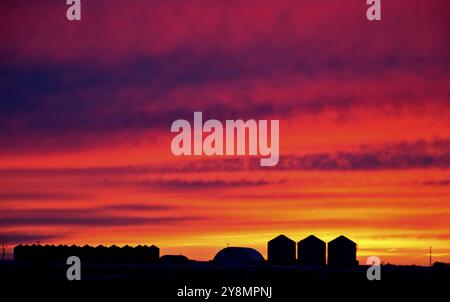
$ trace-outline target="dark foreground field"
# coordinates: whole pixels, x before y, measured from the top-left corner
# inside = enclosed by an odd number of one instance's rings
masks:
[[[398,298],[416,298],[420,295],[427,296],[429,300],[432,295],[448,296],[450,281],[450,269],[407,266],[382,266],[380,281],[369,281],[366,277],[367,267],[361,266],[353,268],[316,268],[310,267],[261,265],[255,266],[218,266],[211,263],[200,262],[184,265],[166,265],[150,264],[146,265],[94,264],[81,265],[81,281],[68,281],[66,277],[67,265],[20,264],[12,262],[4,262],[0,267],[0,281],[1,287],[15,293],[17,297],[55,298],[62,302],[66,296],[71,299],[78,297],[83,298],[101,295],[103,301],[107,298],[112,300],[135,297],[145,301],[185,300],[190,299],[204,301],[206,297],[197,297],[193,298],[179,297],[180,291],[186,295],[190,289],[211,289],[211,294],[207,300],[240,301],[247,300],[273,300],[292,301],[311,300],[307,297],[354,300]],[[270,297],[258,293],[255,297],[255,288],[272,288]],[[240,296],[236,296],[236,292],[230,293],[233,288],[240,288]],[[251,292],[254,297],[243,297],[242,288],[245,294]]]

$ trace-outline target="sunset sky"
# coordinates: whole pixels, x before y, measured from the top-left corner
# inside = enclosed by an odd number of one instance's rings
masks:
[[[364,264],[367,256],[376,255],[386,263],[428,265],[429,246],[433,246],[433,261],[450,261],[450,0],[404,0],[382,1],[382,21],[367,21],[365,0],[324,1],[82,1],[82,21],[67,22],[65,1],[34,1],[8,0],[0,2],[0,241],[8,243],[9,251],[18,243],[117,245],[156,244],[163,254],[182,254],[197,260],[210,260],[219,249],[229,246],[250,246],[266,255],[266,242],[282,232],[297,242],[312,233],[327,242],[342,234],[358,243],[358,260]],[[175,157],[170,150],[172,122],[180,118],[193,122],[193,111],[202,111],[204,119],[278,119],[280,123],[280,161],[275,167],[259,167],[259,157]]]

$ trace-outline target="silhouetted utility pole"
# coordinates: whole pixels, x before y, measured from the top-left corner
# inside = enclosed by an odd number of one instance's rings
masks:
[[[5,260],[6,250],[6,245],[7,244],[3,243],[1,245],[1,255],[0,262],[3,262],[4,258]]]
[[[431,268],[432,264],[432,247],[430,244],[429,251],[429,265]]]

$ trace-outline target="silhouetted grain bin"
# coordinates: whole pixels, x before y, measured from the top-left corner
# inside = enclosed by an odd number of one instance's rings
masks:
[[[241,247],[227,247],[218,252],[214,258],[213,262],[220,265],[249,265],[260,264],[264,262],[263,256],[257,251],[251,248]]]
[[[160,257],[160,250],[157,246],[153,245],[149,246],[151,247],[146,246],[142,247],[144,248],[139,251],[143,253],[138,255],[141,255],[140,262],[147,263],[153,263],[158,261]]]
[[[284,235],[279,235],[273,239],[268,242],[268,261],[273,264],[291,264],[295,262],[295,258],[296,246],[295,241],[292,240]]]
[[[328,266],[354,266],[358,265],[358,261],[356,259],[356,255],[357,247],[356,243],[346,237],[341,235],[328,243]]]
[[[96,247],[92,247],[87,245],[81,247],[74,245],[70,246],[64,245],[60,245],[56,246],[52,245],[19,245],[14,248],[14,259],[18,262],[41,263],[66,263],[66,259],[70,256],[79,256],[83,262],[88,263],[156,263],[159,259],[159,248],[153,245],[149,247],[147,246],[139,246],[134,248],[127,245],[121,248],[115,245],[108,248],[102,245]]]
[[[16,246],[15,246],[13,250],[13,253],[14,261],[18,262],[25,261],[26,259],[26,257],[27,247],[20,244]]]
[[[318,266],[325,266],[326,262],[326,243],[320,239],[313,235],[311,235],[298,242],[298,262],[303,265]]]

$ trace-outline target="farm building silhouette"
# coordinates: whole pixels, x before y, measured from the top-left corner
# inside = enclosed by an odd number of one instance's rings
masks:
[[[253,265],[260,264],[264,263],[264,258],[259,252],[254,249],[245,247],[228,247],[219,251],[215,256],[213,260],[213,263],[221,265]]]
[[[357,247],[356,243],[346,237],[341,235],[328,243],[328,266],[357,266],[358,262],[356,259],[356,255]]]
[[[296,243],[292,240],[284,235],[279,235],[273,239],[268,242],[268,246],[267,250],[268,252],[268,262],[274,264],[291,264],[295,263],[296,257],[295,252],[296,254]]]
[[[269,264],[291,264],[295,262],[296,259],[300,265],[309,266],[325,266],[327,262],[326,251],[327,253],[327,243],[313,235],[311,235],[301,240],[297,244],[297,260],[295,255],[296,245],[294,241],[284,235],[280,235],[268,241],[267,247],[268,253],[268,260]],[[356,243],[346,237],[341,235],[328,243],[328,266],[353,266],[358,265],[358,261],[356,259],[356,253],[357,247]]]
[[[299,264],[313,266],[325,266],[326,262],[326,243],[320,239],[313,235],[311,235],[299,241],[297,245],[298,249],[297,258]]]
[[[14,248],[14,260],[18,262],[31,263],[50,263],[65,262],[69,256],[79,256],[84,262],[93,263],[154,263],[158,261],[160,251],[158,247],[154,246],[145,246],[139,245],[135,247],[131,247],[127,245],[121,248],[115,245],[108,247],[101,245],[94,247],[87,245],[82,247],[74,245],[70,246],[64,245],[37,245],[19,245]]]
[[[107,247],[100,245],[95,247],[87,245],[82,247],[74,245],[70,246],[66,245],[19,245],[14,248],[14,261],[24,263],[64,263],[69,256],[78,256],[86,263],[148,264],[159,263],[165,265],[177,265],[194,263],[186,257],[181,255],[166,255],[160,258],[160,249],[155,246],[145,246],[139,245],[135,247],[128,246],[120,247],[114,245]],[[278,264],[292,265],[296,263],[307,266],[326,266],[326,243],[312,234],[296,243],[285,235],[280,235],[268,241],[267,246],[268,264]],[[357,247],[356,243],[346,237],[341,235],[328,243],[328,266],[358,266],[356,255]],[[257,250],[246,247],[228,247],[219,251],[211,262],[220,265],[257,265],[265,262],[264,258]]]
[[[191,261],[186,256],[182,255],[164,255],[160,258],[159,262],[160,264],[169,265],[185,265],[190,263]]]

